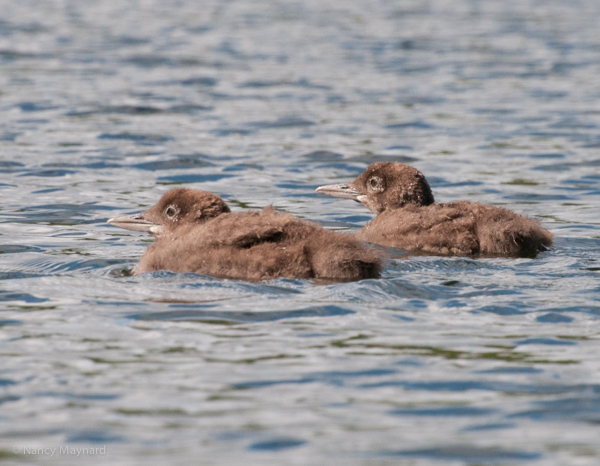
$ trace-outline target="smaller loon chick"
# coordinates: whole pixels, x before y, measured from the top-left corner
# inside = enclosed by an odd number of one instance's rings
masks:
[[[510,210],[485,204],[466,201],[435,203],[429,184],[421,172],[405,164],[390,162],[380,162],[372,164],[351,183],[321,186],[315,190],[327,195],[355,200],[378,215],[355,234],[357,239],[385,246],[437,254],[471,255],[480,254],[532,257],[552,245],[553,236],[536,221],[517,214]]]
[[[157,238],[157,242],[148,248],[138,264],[133,269],[134,275],[156,270],[169,270],[175,272],[193,272],[223,278],[262,280],[281,277],[294,278],[319,278],[341,280],[355,280],[379,277],[382,267],[382,254],[362,244],[351,235],[332,232],[310,222],[296,219],[289,215],[276,213],[272,207],[268,207],[259,212],[252,211],[232,213],[227,205],[220,197],[205,191],[179,188],[166,192],[158,203],[143,213],[109,219],[108,223],[126,229],[149,232]]]

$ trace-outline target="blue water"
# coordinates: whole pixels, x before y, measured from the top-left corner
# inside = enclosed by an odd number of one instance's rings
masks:
[[[594,0],[296,1],[18,1],[0,0],[0,458],[5,464],[218,465],[600,465],[600,34],[600,3]],[[235,211],[273,206],[335,230],[355,231],[373,216],[360,205],[314,193],[316,186],[351,180],[373,161],[397,159],[426,173],[438,201],[465,199],[507,207],[538,219],[556,235],[555,248],[534,259],[477,259],[396,254],[380,280],[335,284],[286,279],[256,283],[166,272],[129,276],[151,238],[105,224],[108,217],[145,210],[173,185],[199,188],[220,194]],[[78,456],[60,448],[88,449]]]

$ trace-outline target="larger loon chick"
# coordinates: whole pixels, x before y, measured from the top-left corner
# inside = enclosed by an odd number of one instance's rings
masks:
[[[225,278],[260,280],[282,277],[295,278],[320,278],[340,280],[354,280],[379,277],[382,266],[381,253],[363,245],[351,235],[332,232],[310,222],[296,219],[289,215],[276,213],[272,207],[268,207],[259,212],[232,212],[220,197],[204,191],[178,188],[165,193],[157,204],[141,214],[109,219],[108,223],[126,229],[149,232],[157,238],[156,243],[149,247],[133,271],[134,275],[156,270],[168,270],[176,272],[192,272]]]
[[[357,232],[356,239],[411,251],[421,251],[436,254],[472,255],[481,254],[530,257],[552,245],[553,236],[536,221],[517,214],[510,210],[481,203],[462,201],[436,204],[429,185],[422,172],[405,164],[388,162],[380,162],[372,164],[351,183],[321,186],[317,191],[328,195],[356,200],[377,215],[374,219]]]

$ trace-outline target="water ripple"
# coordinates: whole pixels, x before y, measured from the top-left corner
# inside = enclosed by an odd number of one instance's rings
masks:
[[[211,323],[265,322],[274,321],[284,319],[293,319],[319,317],[329,317],[346,315],[355,313],[354,311],[336,306],[330,305],[293,310],[277,311],[264,311],[260,312],[204,310],[199,309],[170,311],[165,312],[133,314],[126,316],[127,318],[137,320],[197,321]]]
[[[0,307],[1,377],[0,457],[34,460],[11,452],[11,447],[106,446],[105,462],[134,464],[143,450],[145,464],[188,464],[201,457],[206,464],[320,464],[413,463],[595,465],[600,457],[597,323],[600,315],[600,171],[600,95],[598,88],[600,2],[592,0],[531,2],[479,0],[408,2],[318,2],[164,1],[130,3],[98,0],[91,2],[3,2],[0,23],[0,146]],[[133,276],[130,270],[153,239],[141,233],[119,230],[104,223],[116,212],[139,212],[154,204],[168,188],[179,185],[218,192],[236,212],[268,205],[350,235],[374,216],[360,204],[315,193],[316,186],[350,181],[375,161],[405,162],[424,172],[439,203],[460,200],[491,203],[537,219],[556,236],[553,248],[532,259],[489,257],[436,257],[389,249],[382,279],[347,283],[282,279],[257,283],[162,271]]]

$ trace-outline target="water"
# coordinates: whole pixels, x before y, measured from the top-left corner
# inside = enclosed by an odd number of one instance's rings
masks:
[[[600,350],[598,326],[600,311],[600,151],[600,4],[595,1],[345,1],[110,1],[12,2],[0,1],[0,323],[0,456],[5,464],[85,464],[428,465],[596,465],[600,460]],[[108,217],[144,210],[174,185],[200,188],[223,195],[234,211],[270,205],[334,229],[353,231],[372,217],[361,205],[315,194],[316,186],[350,180],[375,160],[404,160],[426,173],[438,201],[464,199],[504,206],[537,218],[556,235],[556,248],[534,259],[478,259],[401,255],[387,264],[383,279],[335,285],[285,279],[255,283],[165,272],[132,277],[127,274],[150,242],[146,236],[106,225]]]

